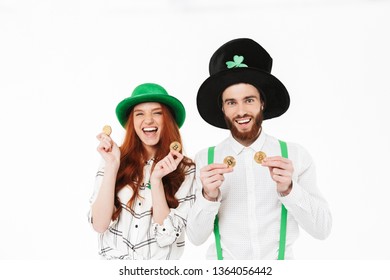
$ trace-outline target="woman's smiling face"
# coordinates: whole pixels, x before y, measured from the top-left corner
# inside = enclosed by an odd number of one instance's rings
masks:
[[[161,104],[156,102],[145,102],[137,105],[133,108],[134,122],[134,127],[137,134],[146,149],[156,146],[160,140],[160,136],[163,128],[163,114]]]

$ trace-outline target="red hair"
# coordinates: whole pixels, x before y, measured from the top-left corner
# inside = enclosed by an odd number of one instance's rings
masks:
[[[134,117],[133,110],[131,110],[126,125],[126,135],[120,148],[121,154],[120,165],[116,179],[115,192],[115,197],[114,202],[116,209],[112,216],[112,220],[115,220],[119,215],[122,209],[121,203],[117,195],[120,190],[128,185],[133,191],[133,195],[127,203],[127,207],[131,208],[136,198],[140,197],[139,192],[139,188],[143,183],[143,168],[147,159],[147,154],[142,142],[136,133],[134,126]],[[182,144],[181,136],[179,130],[172,113],[165,105],[160,103],[162,111],[163,121],[163,127],[160,135],[160,139],[156,146],[155,162],[152,168],[152,171],[156,163],[167,155],[170,151],[169,144],[175,140]],[[194,164],[191,159],[184,157],[176,170],[163,177],[162,182],[163,182],[165,195],[169,208],[176,208],[179,204],[175,194],[179,189],[185,178],[185,173],[186,169]]]

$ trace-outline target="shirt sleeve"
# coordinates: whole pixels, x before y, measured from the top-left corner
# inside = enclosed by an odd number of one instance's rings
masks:
[[[195,202],[190,211],[188,217],[187,231],[187,235],[190,241],[195,245],[200,245],[204,243],[208,238],[213,231],[214,225],[214,221],[220,207],[221,203],[221,196],[219,196],[216,202],[209,201],[203,197],[202,190],[202,184],[200,178],[200,169],[207,164],[207,150],[203,150],[197,154],[195,158],[196,166],[196,178],[194,182]]]
[[[293,161],[294,169],[292,190],[289,195],[279,198],[288,211],[288,215],[291,215],[303,229],[315,238],[320,239],[325,239],[330,233],[332,225],[332,217],[327,203],[317,186],[315,165],[310,155],[302,147],[295,144],[288,147]]]
[[[166,219],[164,220],[162,226],[157,223],[153,223],[154,230],[157,243],[160,247],[168,246],[174,243],[180,235],[184,233],[187,222],[187,218],[189,210],[194,201],[194,197],[192,189],[193,182],[195,174],[195,167],[191,166],[185,173],[185,179],[184,181],[175,195],[179,203],[178,207],[174,209],[170,209],[170,212]]]

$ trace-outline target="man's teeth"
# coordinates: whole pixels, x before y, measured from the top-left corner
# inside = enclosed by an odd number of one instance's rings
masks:
[[[143,128],[143,131],[146,132],[150,132],[157,131],[157,128]]]
[[[249,123],[250,121],[250,119],[244,119],[242,120],[237,120],[238,123],[241,124]]]

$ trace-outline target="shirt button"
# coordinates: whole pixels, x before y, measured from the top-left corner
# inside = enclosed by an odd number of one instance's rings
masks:
[[[167,229],[163,228],[163,232],[164,231]]]
[[[135,225],[135,228],[138,228],[138,225]]]
[[[139,206],[141,206],[141,202],[139,202]]]
[[[178,238],[180,234],[178,233],[176,233],[176,235]]]

